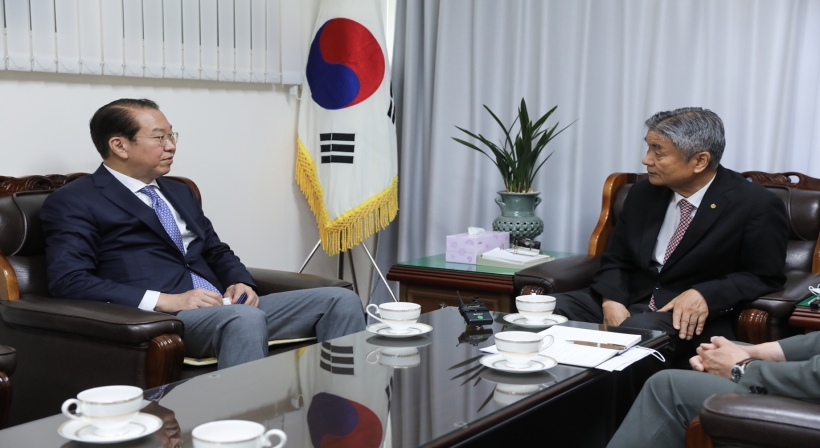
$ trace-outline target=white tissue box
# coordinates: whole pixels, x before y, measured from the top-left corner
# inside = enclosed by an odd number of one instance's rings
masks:
[[[446,235],[446,246],[445,261],[462,263],[475,264],[477,259],[478,255],[496,248],[505,249],[509,247],[509,232],[489,231],[481,234],[473,235],[465,233],[450,235]]]

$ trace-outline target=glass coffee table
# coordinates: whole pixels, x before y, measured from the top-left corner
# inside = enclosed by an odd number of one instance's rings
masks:
[[[635,365],[658,362],[649,356],[620,373],[561,365],[542,372],[523,375],[495,371],[482,366],[479,348],[494,344],[492,333],[508,329],[525,330],[502,321],[503,313],[493,312],[493,326],[468,330],[456,308],[446,308],[422,315],[420,320],[434,329],[425,335],[405,338],[385,338],[366,331],[269,357],[265,359],[146,391],[143,411],[161,418],[165,427],[134,440],[111,445],[133,447],[192,446],[191,431],[199,424],[217,420],[236,419],[256,421],[269,429],[278,428],[288,433],[287,447],[349,446],[353,447],[478,446],[492,444],[519,444],[542,437],[546,445],[561,446],[568,441],[577,446],[603,446],[616,427],[617,406],[628,408],[629,403],[618,403],[619,392]],[[58,428],[69,419],[60,414],[0,431],[0,446],[79,447],[87,444],[67,440],[58,434]],[[641,334],[641,345],[657,349],[669,340],[663,332],[611,327],[607,330]],[[571,322],[563,324],[595,329],[608,329],[600,325]]]

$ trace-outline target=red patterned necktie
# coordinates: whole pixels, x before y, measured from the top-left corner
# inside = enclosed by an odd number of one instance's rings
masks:
[[[692,219],[691,213],[694,208],[694,206],[684,199],[681,199],[678,203],[680,210],[680,222],[675,232],[669,242],[666,250],[664,256],[663,264],[665,264],[682,239]],[[657,311],[653,294],[650,300],[649,305],[650,310]]]

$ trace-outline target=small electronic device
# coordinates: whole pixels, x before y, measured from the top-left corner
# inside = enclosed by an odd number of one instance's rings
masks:
[[[519,247],[540,250],[541,246],[541,242],[537,241],[527,238],[514,239],[513,242],[512,247]]]
[[[459,311],[464,319],[466,324],[470,326],[483,326],[492,324],[492,318],[488,309],[484,304],[479,301],[477,296],[473,296],[471,304],[465,304],[462,299],[459,292],[457,292],[461,304],[459,307]]]
[[[478,326],[470,326],[468,325],[463,333],[458,337],[459,344],[466,343],[476,346],[481,343],[489,339],[493,334],[492,328],[485,328]]]

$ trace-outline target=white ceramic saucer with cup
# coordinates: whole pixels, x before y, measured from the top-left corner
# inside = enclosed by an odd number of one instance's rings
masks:
[[[513,313],[503,315],[503,320],[509,323],[525,328],[546,328],[567,322],[567,318],[563,316],[555,314],[551,314],[546,320],[539,322],[532,322],[526,317],[519,313]]]
[[[516,306],[520,314],[527,318],[529,323],[538,323],[543,322],[550,318],[556,306],[556,301],[555,297],[546,295],[538,295],[532,294],[530,295],[524,295],[516,297]]]
[[[202,424],[194,428],[191,434],[194,448],[260,448],[267,447],[280,448],[284,446],[287,440],[286,434],[277,428],[266,431],[264,426],[255,422],[240,420],[223,420]],[[269,438],[274,435],[279,438],[279,443],[273,447]]]
[[[81,420],[70,420],[62,424],[58,429],[58,434],[65,438],[85,443],[104,444],[123,442],[140,438],[154,433],[162,427],[163,423],[161,419],[153,415],[145,413],[138,413],[136,417],[132,420],[124,427],[122,432],[118,432],[113,435],[99,435],[95,434],[95,427]]]
[[[143,391],[140,387],[115,385],[93,388],[80,392],[76,398],[69,399],[64,402],[61,409],[63,414],[70,419],[84,422],[93,427],[91,431],[94,435],[102,437],[115,437],[129,431],[128,424],[138,416],[142,403]],[[76,405],[75,413],[69,410],[72,405]]]
[[[505,331],[494,335],[496,348],[505,361],[505,366],[511,369],[520,369],[525,370],[531,368],[534,360],[539,356],[539,352],[547,348],[553,343],[554,339],[553,335],[540,335],[536,333],[521,331]]]
[[[389,332],[395,334],[406,334],[411,332],[411,326],[416,323],[420,315],[420,305],[408,302],[389,302],[378,305],[370,304],[366,307],[367,314],[382,323],[390,327]],[[374,307],[378,316],[371,312],[371,307]]]

